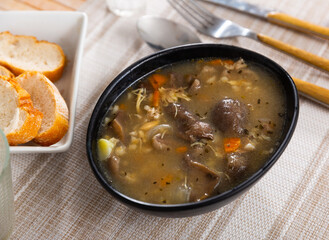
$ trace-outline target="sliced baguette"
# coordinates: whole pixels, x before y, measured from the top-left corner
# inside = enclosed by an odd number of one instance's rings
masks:
[[[9,145],[13,146],[16,145],[23,144],[30,141],[37,135],[39,130],[41,126],[42,117],[42,113],[35,109],[31,100],[30,96],[15,80],[1,76],[0,77],[0,98],[2,99],[0,103],[0,127],[6,135]]]
[[[46,76],[52,81],[58,80],[62,75],[65,63],[65,57],[64,53],[62,49],[59,45],[45,41],[38,41],[35,37],[31,36],[13,35],[9,32],[0,32],[0,64],[6,67],[13,72],[16,76],[26,71],[38,71],[42,73]]]
[[[15,77],[13,73],[6,68],[2,66],[0,66],[0,76],[4,76],[9,78],[13,78]]]
[[[49,79],[42,74],[38,72],[25,72],[16,78],[17,82],[30,94],[34,105],[37,109],[43,113],[43,118],[41,127],[37,135],[34,139],[35,142],[43,146],[48,146],[52,145],[61,140],[68,130],[68,109],[65,101],[56,87]]]

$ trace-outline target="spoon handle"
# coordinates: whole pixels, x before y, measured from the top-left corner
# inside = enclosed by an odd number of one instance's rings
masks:
[[[305,81],[303,81],[297,78],[293,78],[295,84],[299,92],[303,94],[304,96],[309,97],[318,102],[327,106],[329,106],[329,90],[327,89]]]
[[[267,14],[267,19],[271,22],[281,25],[289,27],[306,33],[311,33],[324,38],[329,38],[329,28],[321,26],[316,25],[299,19],[291,16],[284,13],[276,12],[271,12]]]
[[[329,59],[324,58],[311,53],[306,51],[290,45],[262,34],[257,34],[257,38],[262,42],[273,47],[290,54],[311,64],[325,70],[329,72]]]

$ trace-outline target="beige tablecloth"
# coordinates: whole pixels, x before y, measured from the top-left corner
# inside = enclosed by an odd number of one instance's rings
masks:
[[[294,135],[288,147],[276,164],[251,190],[227,206],[207,214],[181,219],[170,219],[151,216],[130,209],[113,198],[102,188],[93,175],[86,157],[85,148],[86,131],[90,116],[97,99],[105,88],[118,73],[133,62],[153,52],[139,37],[135,27],[137,17],[125,18],[117,17],[107,10],[105,0],[89,0],[80,9],[88,14],[89,22],[80,77],[74,140],[70,151],[59,154],[20,154],[12,155],[12,162],[15,202],[16,224],[12,239],[245,239],[329,239],[329,123],[329,109],[304,98],[300,98],[300,110],[299,121]],[[329,58],[328,41],[292,31],[235,11],[207,4],[206,7],[218,15],[232,20],[244,26],[294,45],[316,54]],[[204,42],[225,43],[252,49],[269,57],[278,62],[295,77],[329,88],[329,74],[318,70],[287,55],[249,39],[241,38],[218,40],[199,35]],[[329,27],[329,0],[267,0],[247,0],[265,7],[279,9],[289,14],[314,23]],[[169,18],[187,25],[188,23],[177,14],[165,0],[149,0],[145,13]]]

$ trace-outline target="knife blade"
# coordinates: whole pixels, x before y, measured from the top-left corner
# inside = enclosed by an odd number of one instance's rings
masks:
[[[243,12],[256,16],[261,18],[266,19],[268,14],[271,12],[273,12],[276,10],[272,10],[258,7],[258,6],[241,1],[237,0],[200,0],[204,2],[209,2],[227,7]]]
[[[268,9],[262,8],[257,6],[243,1],[237,0],[200,0],[198,1],[208,2],[216,4],[230,8],[259,17],[260,18],[268,20],[270,22],[283,26],[309,34],[313,34],[323,38],[329,39],[329,28],[321,26],[316,25],[308,22],[291,16],[273,9]]]

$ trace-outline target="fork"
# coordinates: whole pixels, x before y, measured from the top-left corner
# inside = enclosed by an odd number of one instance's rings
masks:
[[[259,41],[268,39],[268,41],[261,41],[275,47],[278,46],[277,48],[298,57],[302,55],[304,60],[328,71],[329,67],[329,60],[320,57],[304,51],[271,38],[260,34],[257,34],[228,20],[223,20],[216,17],[193,1],[189,0],[168,0],[173,7],[193,26],[201,33],[217,38],[244,36]],[[301,80],[297,78],[293,78],[294,81],[298,90],[301,94],[314,100],[319,103],[329,107],[329,90],[311,83]],[[316,60],[318,64],[316,64],[308,60],[312,58]],[[273,42],[273,45],[269,44]]]
[[[169,3],[176,9],[179,14],[183,17],[195,28],[200,32],[204,34],[218,39],[223,38],[236,37],[241,36],[250,38],[254,40],[259,41],[296,57],[302,60],[327,71],[329,71],[329,59],[324,58],[311,53],[262,34],[254,32],[247,28],[245,28],[229,20],[225,20],[215,16],[207,10],[201,6],[193,0],[168,0]]]

